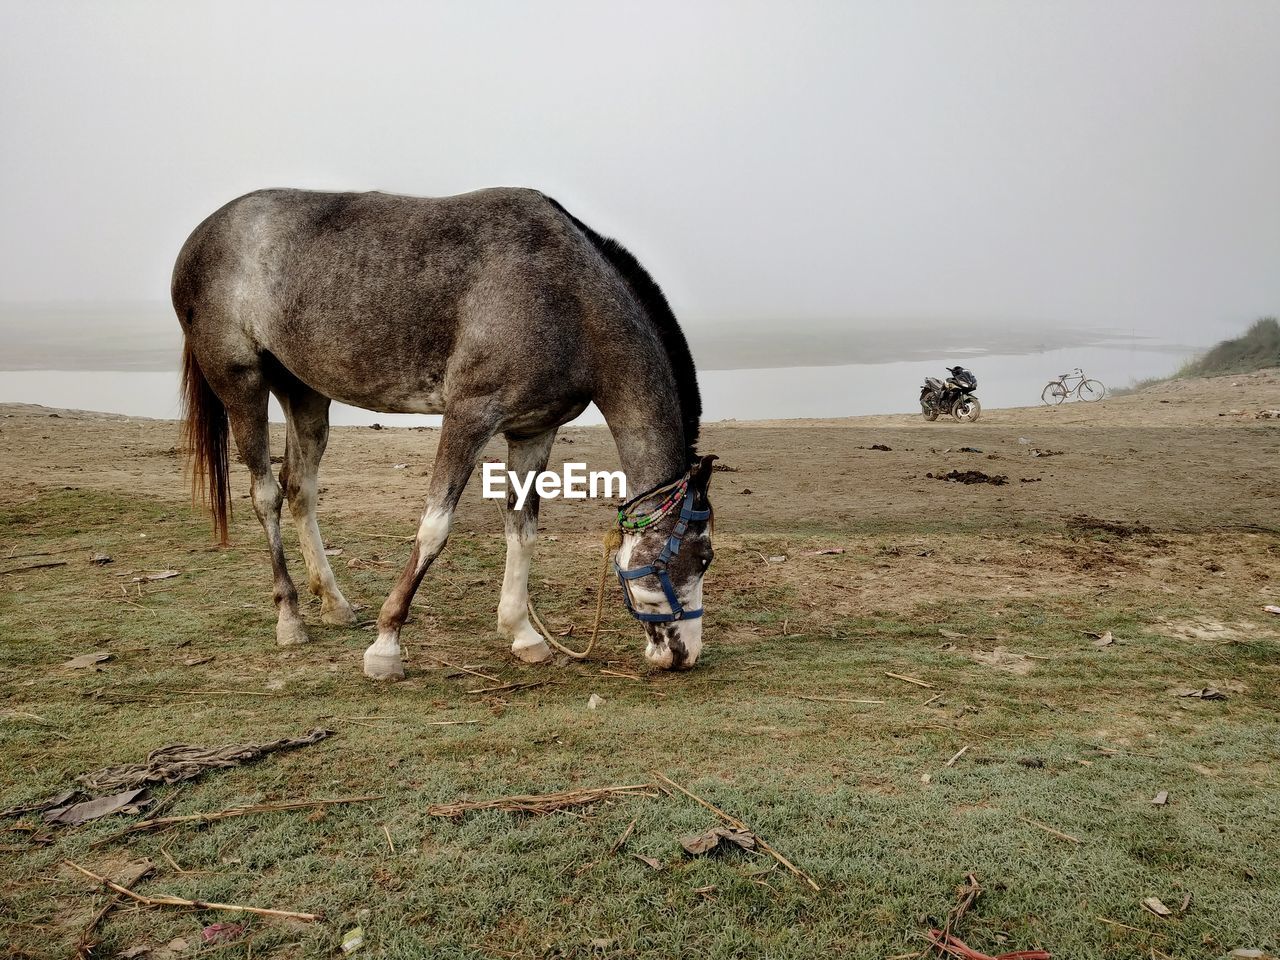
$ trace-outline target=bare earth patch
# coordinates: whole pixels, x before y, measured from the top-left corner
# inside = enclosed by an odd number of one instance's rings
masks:
[[[358,796],[360,803],[280,809],[120,837],[129,815],[64,828],[25,814],[0,821],[0,939],[13,957],[67,957],[107,897],[64,858],[106,875],[144,857],[157,866],[138,892],[321,914],[317,923],[254,916],[236,944],[195,946],[223,913],[136,905],[113,908],[96,928],[99,956],[186,942],[182,955],[329,957],[358,925],[369,957],[769,956],[879,958],[919,954],[926,930],[943,925],[971,871],[985,890],[966,913],[958,935],[987,954],[1042,947],[1063,958],[1226,956],[1240,948],[1279,953],[1280,781],[1271,748],[1280,736],[1280,628],[1261,610],[1280,601],[1280,420],[1218,414],[1280,408],[1280,373],[1176,382],[1093,405],[989,411],[973,426],[899,417],[705,425],[703,447],[734,467],[714,475],[717,559],[707,579],[706,653],[691,674],[650,672],[640,636],[609,583],[600,659],[529,667],[513,661],[493,625],[505,549],[493,506],[468,490],[449,546],[429,573],[405,631],[409,678],[375,687],[359,674],[370,622],[406,557],[438,434],[429,430],[335,428],[321,474],[320,528],[362,622],[351,629],[322,624],[318,602],[305,608],[313,642],[287,651],[274,645],[267,557],[238,464],[231,547],[219,550],[187,498],[174,423],[0,406],[0,809],[49,797],[101,766],[139,762],[168,743],[235,744],[334,729],[324,742],[152,792],[167,817]],[[593,615],[600,534],[613,515],[607,503],[546,502],[530,589],[546,623],[579,637]],[[679,843],[719,822],[716,814],[674,791],[607,792],[610,787],[657,784],[656,771],[741,821],[822,887],[818,893],[757,850],[688,855]],[[567,427],[554,456],[611,470],[617,457],[603,429]],[[480,808],[504,797],[571,793],[593,801],[546,815]],[[1009,484],[934,482],[951,471],[1010,477]],[[302,588],[306,579],[290,532],[290,561]],[[435,805],[467,811],[455,819],[427,815]],[[1149,897],[1169,906],[1169,918],[1142,907]]]

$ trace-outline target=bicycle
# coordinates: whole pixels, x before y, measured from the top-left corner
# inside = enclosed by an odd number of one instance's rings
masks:
[[[1106,394],[1106,388],[1100,381],[1086,377],[1078,366],[1073,372],[1063,374],[1048,383],[1042,392],[1041,399],[1045,404],[1058,405],[1073,395],[1078,399],[1087,402],[1095,402],[1102,399]]]

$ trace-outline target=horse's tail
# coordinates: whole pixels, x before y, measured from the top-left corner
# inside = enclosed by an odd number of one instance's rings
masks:
[[[199,365],[189,342],[184,340],[181,386],[182,424],[182,442],[187,452],[193,502],[198,498],[208,505],[213,521],[214,531],[223,546],[228,544],[228,518],[230,511],[229,482],[229,433],[227,413],[223,403],[210,386]]]

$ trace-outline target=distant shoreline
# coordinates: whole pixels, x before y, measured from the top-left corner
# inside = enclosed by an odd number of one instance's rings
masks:
[[[1014,322],[985,321],[873,320],[850,318],[844,325],[828,320],[796,320],[784,318],[771,322],[686,321],[684,327],[699,371],[742,371],[910,362],[945,358],[961,363],[989,356],[1028,356],[1063,349],[1126,349],[1189,355],[1212,345],[1217,339],[1191,344],[1088,327],[1052,326],[1046,332],[1021,331]],[[0,371],[76,370],[114,372],[174,371],[179,368],[181,333],[166,304],[156,302],[137,304],[0,304],[0,337],[7,345],[0,359]]]

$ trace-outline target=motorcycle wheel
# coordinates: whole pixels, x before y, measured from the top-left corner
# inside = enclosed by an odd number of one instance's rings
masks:
[[[931,422],[937,420],[939,415],[937,410],[922,403],[922,415],[926,420]]]
[[[952,416],[959,422],[975,422],[980,418],[981,406],[976,397],[969,397],[962,397],[956,401],[951,410]]]

